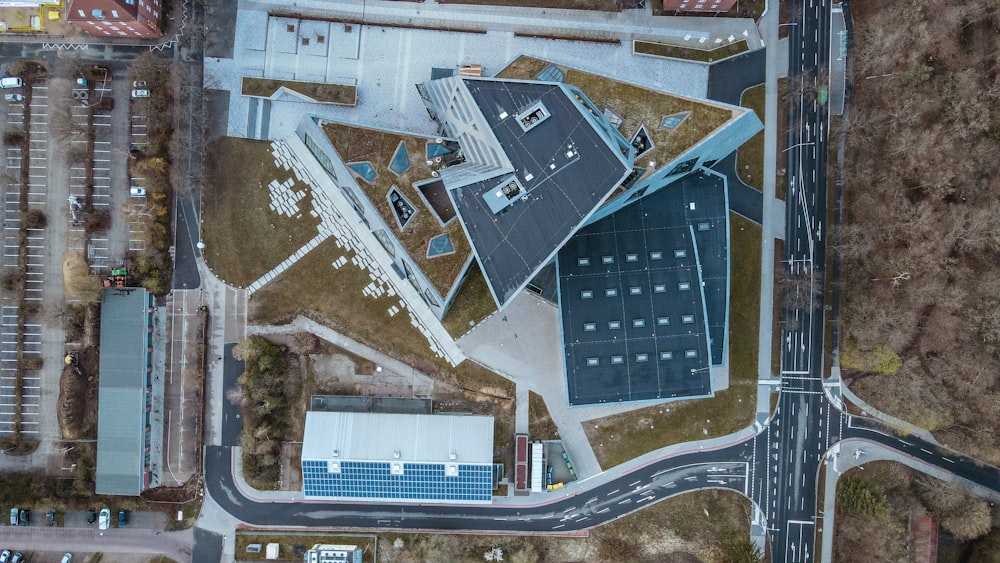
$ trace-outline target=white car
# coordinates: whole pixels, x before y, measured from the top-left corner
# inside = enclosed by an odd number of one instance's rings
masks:
[[[147,89],[132,89],[132,98],[146,98],[150,97],[150,91]]]
[[[22,94],[14,93],[12,94],[5,94],[4,99],[9,102],[24,102],[24,97]]]
[[[111,513],[109,508],[102,508],[99,513],[99,517],[98,521],[100,530],[106,530],[110,528],[111,518]]]
[[[130,196],[135,197],[143,197],[147,195],[147,191],[145,188],[141,187],[132,186],[130,189]]]
[[[147,87],[147,81],[133,81],[132,86],[136,89],[146,89]]]
[[[62,558],[60,563],[71,563],[72,561],[72,554],[70,553],[65,553]]]

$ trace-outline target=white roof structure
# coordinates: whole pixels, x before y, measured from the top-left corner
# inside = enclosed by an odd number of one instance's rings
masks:
[[[306,416],[302,455],[302,460],[326,460],[424,462],[452,462],[482,464],[492,464],[494,417],[438,414],[434,415],[412,414],[325,412],[309,411]]]

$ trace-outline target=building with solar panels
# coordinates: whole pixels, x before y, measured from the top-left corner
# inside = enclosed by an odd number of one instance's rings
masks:
[[[494,417],[474,416],[328,412],[307,412],[301,457],[304,495],[308,499],[326,499],[399,502],[488,503],[492,501]]]

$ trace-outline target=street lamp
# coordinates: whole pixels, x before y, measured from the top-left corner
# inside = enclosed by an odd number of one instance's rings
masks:
[[[815,142],[802,142],[804,143],[799,143],[790,147],[787,148],[782,151],[783,153],[795,148],[804,146],[808,146],[815,145]]]

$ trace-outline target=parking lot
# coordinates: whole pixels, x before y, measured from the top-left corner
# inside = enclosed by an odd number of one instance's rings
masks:
[[[28,228],[25,248],[26,260],[23,269],[26,311],[22,311],[16,294],[5,292],[0,309],[0,435],[10,435],[15,431],[16,369],[20,315],[27,315],[30,310],[40,310],[44,292],[46,239],[44,228]],[[33,209],[44,210],[46,206],[48,161],[48,86],[37,84],[31,88],[31,97],[23,101],[5,101],[6,132],[25,131],[25,103],[30,103],[28,109],[31,117],[28,135],[28,167],[27,204]],[[4,182],[3,237],[3,265],[5,272],[17,272],[20,267],[19,259],[21,243],[20,229],[21,179],[25,162],[22,147],[5,144],[6,177]],[[26,321],[23,326],[23,355],[25,363],[22,380],[21,407],[21,435],[38,434],[40,410],[41,386],[38,370],[41,366],[41,323]]]

